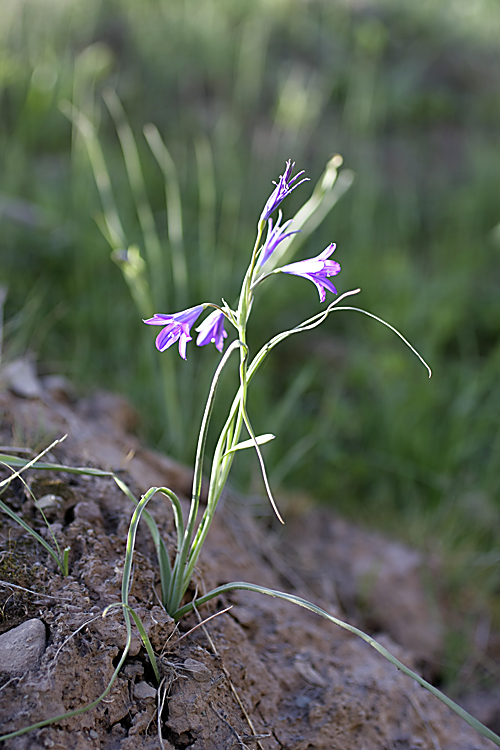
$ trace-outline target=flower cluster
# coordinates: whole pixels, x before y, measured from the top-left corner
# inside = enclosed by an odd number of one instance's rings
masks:
[[[192,340],[190,330],[206,306],[202,304],[174,314],[155,314],[152,318],[142,321],[146,324],[164,326],[156,338],[156,347],[161,353],[179,340],[179,355],[186,360],[186,347],[188,342]],[[224,315],[220,310],[216,310],[195,330],[199,332],[196,345],[202,346],[213,342],[218,350],[222,352],[223,340],[228,336],[224,329]]]
[[[195,343],[200,347],[212,342],[221,353],[227,333],[224,328],[225,318],[235,325],[236,316],[229,317],[227,305],[225,311],[210,303],[204,303],[173,314],[157,314],[143,322],[149,325],[164,326],[156,338],[156,347],[161,353],[178,341],[180,357],[186,359],[186,344],[193,339],[190,333],[192,327],[207,306],[216,308],[202,323],[196,330],[199,334]],[[277,220],[273,227],[272,214],[293,190],[308,179],[304,177],[297,182],[303,171],[291,177],[294,164],[288,160],[284,171],[264,207],[259,222],[259,241],[262,232],[264,222],[268,221],[268,230],[265,242],[257,251],[258,261],[255,265],[252,259],[253,276],[248,280],[250,290],[270,274],[259,272],[275,251],[279,244],[299,230],[287,231],[293,220],[287,221],[281,226],[282,214],[280,209]],[[272,271],[272,273],[283,273],[300,276],[313,282],[318,290],[320,301],[324,302],[327,290],[337,295],[337,289],[329,279],[339,273],[341,269],[340,264],[329,259],[335,249],[333,242],[317,257],[285,265]]]

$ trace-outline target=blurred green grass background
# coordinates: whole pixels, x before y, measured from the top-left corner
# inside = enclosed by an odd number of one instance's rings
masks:
[[[255,430],[279,436],[266,450],[271,479],[283,491],[309,494],[350,516],[444,555],[452,577],[491,597],[499,590],[500,440],[499,433],[500,297],[497,290],[500,265],[500,7],[495,0],[402,1],[276,0],[3,0],[0,22],[0,284],[6,285],[4,358],[35,350],[43,372],[65,373],[83,388],[98,385],[126,393],[142,412],[142,433],[150,444],[190,462],[209,375],[215,365],[217,353],[191,346],[186,364],[172,351],[159,357],[150,330],[142,324],[120,269],[135,273],[123,252],[136,244],[148,265],[134,271],[150,288],[156,312],[172,312],[205,299],[234,301],[253,244],[256,219],[288,157],[312,178],[283,205],[288,218],[309,195],[332,154],[339,153],[357,178],[322,224],[303,244],[300,257],[311,257],[335,240],[342,273],[337,279],[339,291],[361,286],[357,303],[401,329],[435,371],[430,382],[418,362],[388,330],[352,312],[335,315],[309,337],[294,337],[285,343],[252,385],[250,408]],[[277,331],[291,326],[319,310],[316,291],[299,278],[273,278],[255,308],[250,344],[254,349]],[[83,137],[74,124],[80,115],[93,127],[86,144],[102,150],[107,172],[101,172],[101,189],[109,199],[104,215]],[[246,455],[237,461],[234,482],[244,490],[259,488],[255,460]],[[229,374],[217,418],[221,419],[232,388]],[[115,251],[113,263],[102,227]],[[105,183],[108,174],[115,203]]]

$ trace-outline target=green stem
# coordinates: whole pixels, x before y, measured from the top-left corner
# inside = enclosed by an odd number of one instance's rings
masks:
[[[265,222],[260,221],[257,230],[257,235],[252,254],[251,261],[244,278],[240,294],[238,308],[237,317],[238,327],[240,336],[245,337],[247,321],[250,313],[252,297],[251,291],[254,274],[255,265],[257,258]]]
[[[226,445],[232,446],[237,444],[242,426],[241,411],[237,412],[238,402],[238,396],[234,401],[224,427],[220,436],[215,450],[209,486],[207,505],[191,547],[188,564],[185,571],[182,597],[188,587],[197,561],[212,521],[216,508],[224,487],[236,452],[227,452]]]
[[[221,373],[233,351],[241,345],[240,341],[236,340],[228,347],[215,372],[209,393],[200,429],[195,464],[190,511],[186,528],[177,553],[172,575],[172,581],[169,599],[165,606],[169,612],[178,607],[183,594],[186,562],[188,558],[198,512],[202,481],[203,462],[208,431],[216,393]]]
[[[251,287],[262,234],[265,222],[260,221],[258,227],[257,235],[253,250],[251,262],[244,279],[239,300],[237,317],[240,351],[240,386],[231,408],[230,413],[219,438],[214,455],[210,480],[207,506],[199,526],[191,547],[188,564],[184,572],[182,589],[177,597],[170,600],[170,605],[178,605],[188,587],[198,558],[212,521],[214,513],[226,482],[234,457],[234,451],[230,450],[237,444],[243,424],[246,420],[246,405],[248,382],[247,371],[248,349],[246,342],[246,327],[251,308],[252,296]],[[185,556],[182,567],[188,556]]]

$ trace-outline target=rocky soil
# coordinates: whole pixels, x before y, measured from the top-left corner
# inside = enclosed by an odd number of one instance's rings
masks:
[[[264,750],[480,750],[494,747],[362,641],[294,605],[241,591],[211,603],[176,626],[159,604],[154,549],[145,526],[139,532],[130,603],[140,615],[160,662],[163,680],[159,686],[136,631],[125,666],[107,697],[95,709],[4,742],[7,750],[52,748],[116,750],[260,748]],[[111,479],[48,472],[33,468],[11,482],[0,497],[40,533],[49,537],[32,496],[41,504],[61,547],[70,546],[69,576],[64,578],[43,548],[6,516],[0,516],[0,732],[4,734],[90,703],[106,688],[125,642],[125,627],[119,609],[102,618],[104,608],[119,601],[126,535],[133,505]],[[432,677],[442,656],[444,636],[440,611],[424,584],[433,569],[414,551],[307,506],[283,507],[287,524],[282,532],[269,519],[256,519],[254,505],[228,491],[208,538],[194,583],[199,592],[233,580],[244,580],[304,596],[336,615],[366,627],[402,661]],[[191,472],[162,455],[146,450],[133,435],[134,413],[121,398],[102,394],[74,403],[68,385],[56,378],[40,382],[26,364],[28,375],[6,375],[0,395],[0,445],[30,450],[27,456],[67,433],[69,438],[50,453],[49,460],[74,466],[90,465],[118,471],[137,496],[151,485],[168,485],[183,497],[189,492]],[[149,507],[170,546],[174,542],[171,508],[158,496]]]

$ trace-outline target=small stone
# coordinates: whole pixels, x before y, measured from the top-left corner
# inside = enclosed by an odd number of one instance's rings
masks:
[[[57,509],[62,503],[62,499],[60,496],[53,494],[47,494],[37,499],[37,506],[45,511],[53,508]]]
[[[42,396],[42,388],[37,376],[36,370],[36,366],[33,360],[29,356],[14,360],[3,367],[0,374],[1,381],[16,395],[25,398],[36,398]]]
[[[89,733],[90,738],[94,739],[98,739],[99,735],[95,730],[90,730]]]
[[[308,706],[310,704],[311,700],[307,695],[301,694],[295,699],[295,704],[300,708],[304,708]]]
[[[139,700],[147,701],[156,700],[157,691],[145,681],[142,681],[134,685],[134,697]]]
[[[98,504],[93,501],[80,501],[74,508],[75,521],[77,519],[94,525],[98,524],[103,525],[103,518]]]
[[[37,508],[42,511],[45,516],[48,520],[56,520],[59,511],[63,504],[63,499],[59,496],[55,494],[45,494],[36,501]]]
[[[36,669],[46,646],[46,635],[45,626],[40,619],[31,619],[5,633],[0,636],[0,671],[13,676],[19,676],[30,670]]]
[[[189,658],[184,661],[183,668],[189,672],[192,678],[199,682],[205,682],[211,680],[211,673],[207,666],[201,662],[194,659]]]

